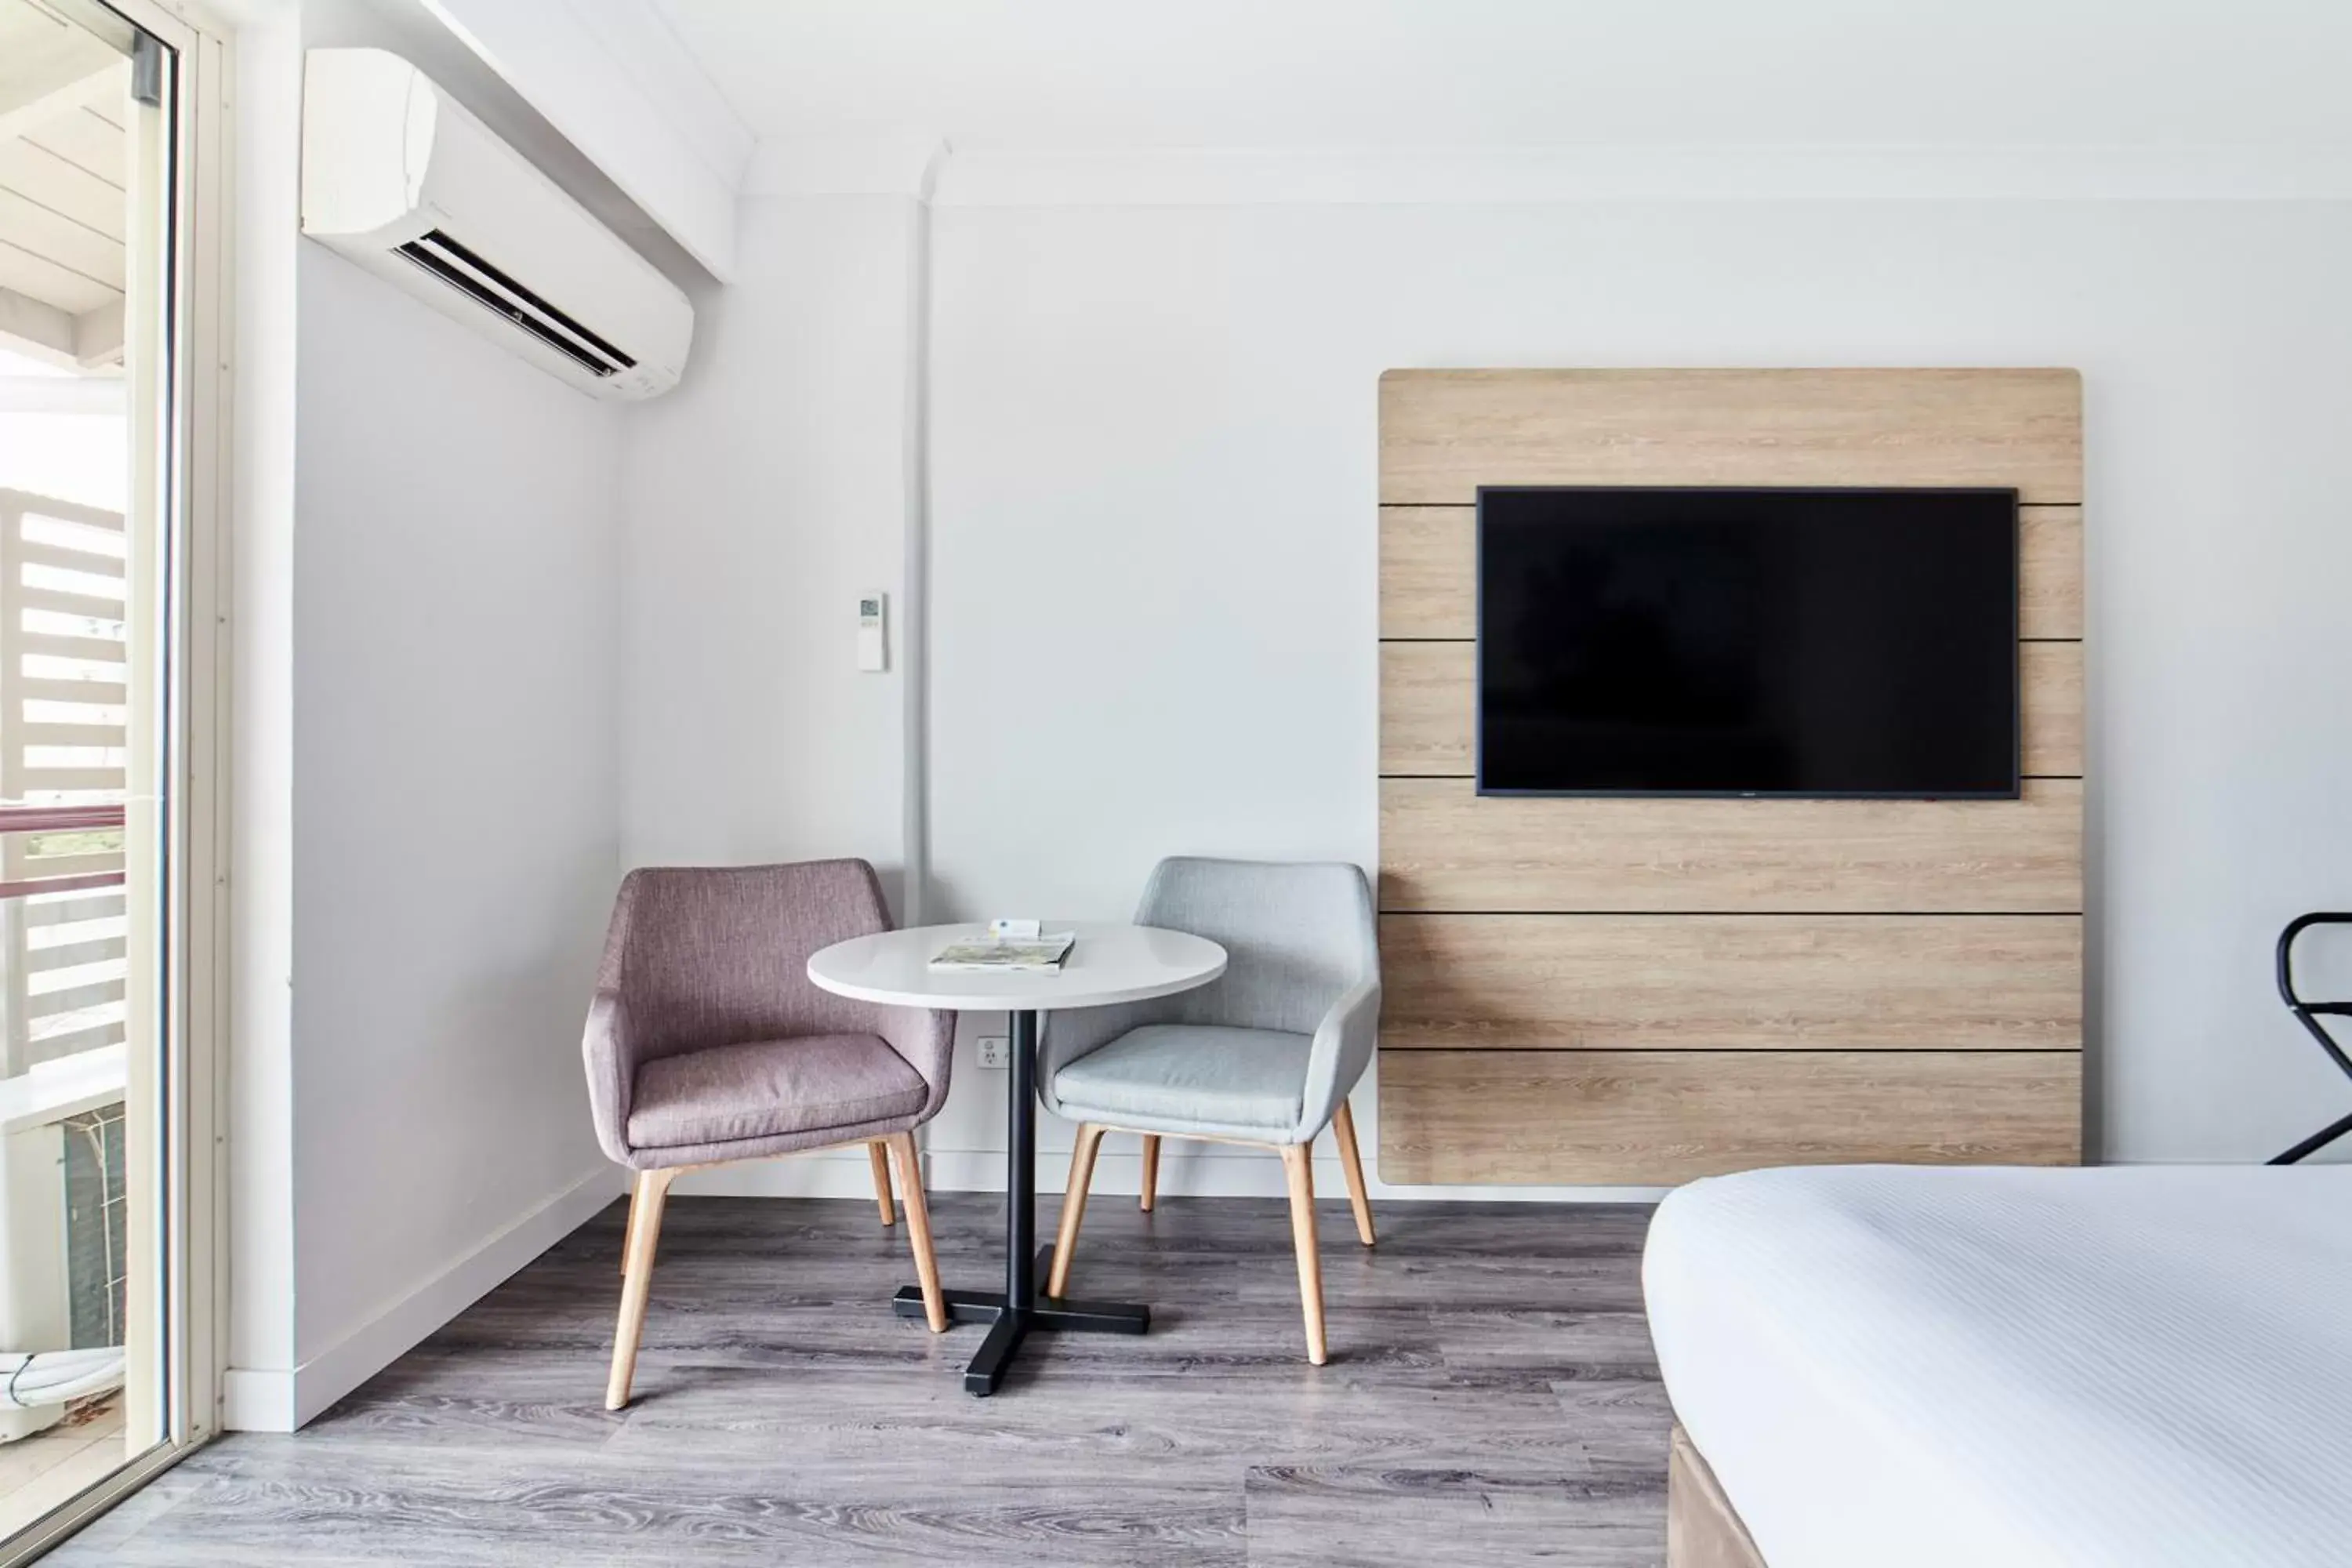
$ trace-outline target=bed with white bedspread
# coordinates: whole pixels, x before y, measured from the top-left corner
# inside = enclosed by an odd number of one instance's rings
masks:
[[[2352,1166],[2019,1169],[1855,1166],[1761,1171],[1692,1184],[1661,1205],[1646,1244],[1643,1289],[1663,1374],[1680,1423],[1753,1542],[1753,1554],[1769,1568],[2335,1568],[2352,1563]]]

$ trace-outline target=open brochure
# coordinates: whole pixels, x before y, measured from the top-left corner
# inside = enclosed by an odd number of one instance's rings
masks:
[[[929,967],[936,971],[1013,972],[1047,972],[1058,970],[1075,942],[1075,932],[1045,933],[1029,938],[981,938],[950,943],[930,961]]]

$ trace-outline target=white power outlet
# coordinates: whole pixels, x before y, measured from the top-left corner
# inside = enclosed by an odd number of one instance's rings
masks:
[[[1008,1070],[1010,1063],[1009,1037],[999,1036],[982,1036],[978,1037],[979,1065],[983,1069]]]

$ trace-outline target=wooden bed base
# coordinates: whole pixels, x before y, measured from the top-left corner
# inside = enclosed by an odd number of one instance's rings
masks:
[[[1767,1564],[1708,1466],[1679,1425],[1673,1428],[1670,1444],[1666,1568],[1767,1568]]]

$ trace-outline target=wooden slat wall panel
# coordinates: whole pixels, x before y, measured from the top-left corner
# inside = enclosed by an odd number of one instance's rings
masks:
[[[1384,988],[1381,1046],[1396,1049],[1874,1049],[2078,1050],[2082,1037],[2082,919],[2074,916],[1627,916],[1391,914],[1381,918]]]
[[[2081,502],[2080,376],[2071,370],[1614,370],[1391,371],[1381,379],[1381,499],[1387,504],[1468,504],[1480,485],[1596,484],[1694,485],[1995,486],[2018,489],[2029,502]]]
[[[2020,510],[2020,636],[2033,639],[2081,639],[2084,635],[2082,512],[2079,507],[2024,506]]]
[[[1407,775],[1465,777],[1473,776],[1475,717],[1475,644],[1469,642],[1388,642],[1380,647],[1380,771],[1382,776]]]
[[[2084,658],[2080,384],[2072,371],[1397,372],[1382,378],[1380,540],[1381,900],[1386,990],[1381,1059],[1381,1175],[1398,1182],[1666,1183],[1757,1165],[1838,1160],[2067,1162],[2079,1157]],[[2026,792],[2011,802],[1477,798],[1473,786],[1476,488],[1499,484],[1997,486],[2020,490],[2020,618]]]
[[[2079,1159],[2080,1054],[2075,1052],[1615,1052],[1476,1051],[1384,1051],[1381,1058],[1380,1176],[1391,1184],[1669,1184],[1757,1166],[1861,1162],[2062,1164]]]
[[[2084,770],[2084,646],[2078,642],[2024,642],[2020,647],[2023,772],[2030,777],[2080,777]]]
[[[1383,507],[1380,509],[1379,621],[1381,637],[1473,639],[1476,632],[1475,556],[1475,507]]]
[[[1392,779],[1382,781],[1381,908],[1385,910],[1706,912],[2080,913],[2081,790],[2078,780],[2030,780],[2020,801],[1958,801],[1479,798],[1467,779]]]
[[[1471,638],[1475,637],[1475,508],[1465,506],[1384,506],[1381,511],[1380,626],[1381,638]],[[2079,638],[2083,636],[2082,518],[2079,506],[2027,505],[2020,512],[2020,635],[2030,639]]]
[[[1474,769],[1475,643],[1470,642],[1385,642],[1381,648],[1381,771],[1383,775],[1473,776]],[[2077,776],[2083,772],[2083,647],[2079,642],[2028,642],[2020,644],[2024,772],[2031,776]]]
[[[1477,509],[1473,505],[1384,505],[1381,510],[1381,637],[1453,637],[1460,642],[1477,637]]]

